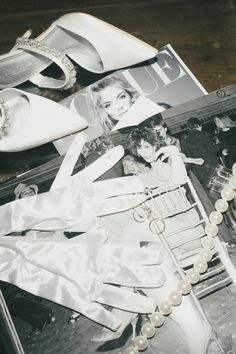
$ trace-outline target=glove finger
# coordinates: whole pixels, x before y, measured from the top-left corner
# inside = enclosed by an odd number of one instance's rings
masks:
[[[152,266],[141,266],[130,264],[116,264],[114,263],[109,265],[102,269],[100,274],[102,279],[103,283],[108,283],[115,284],[132,287],[137,287],[142,288],[149,287],[147,288],[159,287],[163,285],[165,281],[165,276],[163,271],[160,266],[156,265]]]
[[[120,212],[131,209],[132,208],[142,203],[146,200],[146,196],[144,195],[137,195],[133,194],[135,195],[131,195],[119,196],[115,197],[101,200],[94,200],[94,201],[93,205],[92,202],[89,208],[87,208],[89,209],[91,214],[91,206],[93,209],[93,211],[96,216],[101,216]]]
[[[95,182],[87,186],[88,194],[88,196],[96,199],[97,198],[107,198],[120,195],[127,194],[137,193],[141,193],[144,191],[144,187],[142,182],[140,178],[136,176],[127,176],[129,177],[124,177],[114,178],[106,180],[100,181]],[[85,193],[86,195],[86,190],[83,190],[83,194]]]
[[[69,148],[65,156],[54,180],[52,186],[51,184],[50,190],[53,190],[61,187],[66,185],[71,182],[70,181],[73,170],[77,160],[81,152],[87,137],[86,135],[81,133],[74,137],[73,141],[69,147]]]
[[[120,287],[114,286],[108,284],[104,284],[103,286],[98,289],[94,296],[94,301],[114,307],[122,309],[128,311],[138,313],[150,313],[154,311],[156,307],[156,303],[154,299],[135,293],[132,291]]]

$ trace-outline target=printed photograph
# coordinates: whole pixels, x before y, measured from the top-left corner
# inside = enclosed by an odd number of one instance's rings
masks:
[[[171,45],[168,45],[160,49],[156,57],[144,64],[127,69],[118,71],[98,81],[84,89],[59,102],[74,112],[78,113],[87,120],[89,126],[85,131],[88,141],[113,130],[128,126],[137,124],[149,117],[162,111],[201,96],[207,93],[193,74],[180,58]],[[54,145],[61,155],[67,151],[75,135],[54,141]]]

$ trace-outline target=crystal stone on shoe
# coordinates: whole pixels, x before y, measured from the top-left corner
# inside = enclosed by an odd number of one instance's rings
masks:
[[[5,102],[4,100],[0,100],[0,139],[2,139],[6,134],[7,136],[10,125],[9,119],[8,108],[5,104]]]
[[[69,88],[73,86],[76,81],[76,71],[73,64],[72,63],[67,56],[56,49],[48,47],[47,45],[42,43],[39,41],[33,39],[29,39],[24,37],[18,37],[16,40],[15,49],[23,49],[27,50],[27,48],[33,48],[37,50],[39,52],[46,53],[57,59],[60,62],[65,74],[68,78],[66,83],[62,89],[64,90]]]

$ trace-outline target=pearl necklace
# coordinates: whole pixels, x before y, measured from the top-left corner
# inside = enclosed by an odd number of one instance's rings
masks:
[[[206,225],[205,230],[206,236],[202,238],[201,243],[202,247],[194,264],[192,269],[187,271],[183,280],[179,281],[178,285],[176,290],[171,292],[167,300],[158,305],[158,310],[149,315],[149,321],[144,324],[141,329],[141,334],[135,337],[132,345],[126,348],[122,352],[122,354],[134,354],[147,349],[148,345],[148,339],[153,337],[156,333],[157,328],[162,326],[165,320],[165,316],[169,315],[172,311],[174,306],[180,305],[182,301],[182,297],[190,293],[192,288],[192,284],[196,284],[200,279],[200,274],[205,273],[208,267],[208,263],[212,258],[214,253],[213,250],[215,243],[214,239],[218,234],[218,225],[222,223],[223,219],[222,213],[226,212],[228,209],[228,202],[236,196],[236,163],[233,164],[232,171],[232,176],[229,180],[229,183],[221,190],[221,198],[215,202],[215,210],[210,213],[209,218],[209,223]]]

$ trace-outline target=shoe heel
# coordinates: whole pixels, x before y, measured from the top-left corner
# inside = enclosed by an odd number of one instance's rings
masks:
[[[136,328],[138,320],[138,315],[135,315],[134,319],[131,321],[132,329],[132,339],[133,341],[136,335]]]

